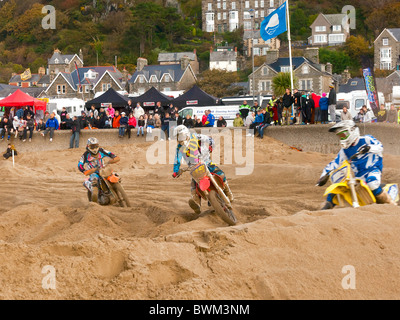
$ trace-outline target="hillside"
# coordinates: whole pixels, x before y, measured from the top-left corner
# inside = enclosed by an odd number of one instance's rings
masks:
[[[155,0],[151,1],[101,0],[9,0],[0,3],[0,82],[7,82],[12,72],[21,73],[27,66],[35,73],[40,66],[45,66],[55,47],[66,53],[76,53],[82,48],[86,65],[95,65],[98,58],[99,64],[114,64],[116,56],[119,66],[125,66],[130,72],[134,70],[137,57],[144,56],[152,63],[156,62],[159,51],[190,51],[196,49],[204,70],[209,57],[209,49],[213,43],[213,35],[202,32],[201,9],[201,0]],[[398,27],[397,17],[400,13],[400,3],[395,0],[374,1],[370,0],[340,0],[333,2],[326,0],[292,1],[290,10],[293,39],[298,40],[306,40],[310,31],[308,27],[319,12],[332,13],[340,12],[344,5],[353,5],[357,10],[357,27],[351,34],[363,36],[371,43],[377,33],[385,27]],[[44,5],[53,5],[56,10],[56,29],[43,29],[40,24],[45,15],[41,12]],[[236,40],[241,38],[234,34],[225,34],[222,38],[228,41],[237,41],[233,44],[240,48],[242,44]]]

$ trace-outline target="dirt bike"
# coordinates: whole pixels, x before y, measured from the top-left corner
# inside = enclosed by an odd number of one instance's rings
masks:
[[[234,212],[235,211],[229,199],[225,194],[223,190],[224,188],[224,183],[222,179],[217,175],[210,172],[207,166],[203,163],[198,163],[200,164],[188,166],[186,169],[181,169],[179,173],[178,172],[178,177],[183,173],[190,170],[190,174],[196,183],[196,191],[199,196],[206,201],[212,206],[215,211],[225,222],[231,226],[235,225],[238,222]]]
[[[352,160],[363,153],[358,152],[349,159],[345,160],[339,168],[333,170],[321,179],[323,185],[330,179],[332,184],[325,190],[324,197],[331,193],[336,195],[333,199],[333,203],[340,207],[351,206],[355,208],[376,203],[376,198],[367,184],[364,180],[355,177],[351,164]],[[382,189],[386,191],[395,203],[397,204],[399,200],[399,192],[398,185],[394,183],[390,184],[381,184]]]
[[[98,187],[92,187],[91,190],[87,187],[88,191],[88,198],[91,203],[92,196],[92,192],[96,192],[96,188],[98,191],[98,203],[101,205],[113,205],[117,203],[122,207],[131,207],[131,205],[127,195],[124,189],[121,184],[121,178],[109,165],[99,169],[97,173],[99,177]]]

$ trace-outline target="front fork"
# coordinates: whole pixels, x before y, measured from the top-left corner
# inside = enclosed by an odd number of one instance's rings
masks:
[[[360,207],[359,202],[358,204],[358,199],[357,194],[355,188],[356,182],[355,178],[351,175],[349,180],[348,183],[350,188],[352,199],[352,206],[355,208]]]

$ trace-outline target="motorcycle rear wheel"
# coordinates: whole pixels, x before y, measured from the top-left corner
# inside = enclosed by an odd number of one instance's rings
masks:
[[[225,222],[231,226],[236,225],[237,221],[237,219],[234,213],[234,210],[229,209],[226,205],[224,201],[218,194],[215,190],[211,190],[209,193],[209,201],[214,209],[217,213],[224,221]]]
[[[121,206],[131,207],[131,205],[127,195],[125,191],[120,183],[117,183],[113,185],[114,187],[114,189],[118,196],[120,201],[122,204]]]

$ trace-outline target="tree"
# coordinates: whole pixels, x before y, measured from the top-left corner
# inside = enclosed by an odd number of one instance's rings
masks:
[[[203,72],[199,78],[198,85],[202,90],[213,96],[221,98],[227,96],[231,94],[231,92],[229,88],[232,83],[238,82],[239,78],[237,72],[226,72],[228,71],[213,69],[215,70],[207,70]]]
[[[274,93],[277,97],[282,96],[285,92],[286,88],[291,88],[291,76],[290,72],[279,72],[272,80],[272,88],[274,92]],[[294,81],[294,86],[297,87],[298,80],[294,75],[293,83]]]

